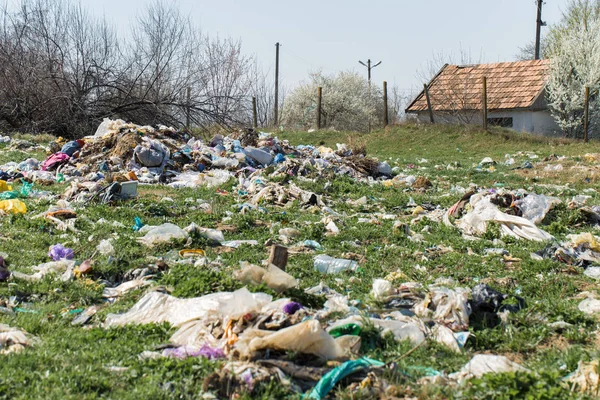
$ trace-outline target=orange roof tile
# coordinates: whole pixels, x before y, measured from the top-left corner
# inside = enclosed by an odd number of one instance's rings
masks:
[[[501,110],[532,107],[535,101],[545,86],[549,68],[549,60],[530,60],[532,61],[509,62],[463,66],[451,65],[446,65],[430,83],[428,89],[433,111],[449,112],[463,110],[480,110],[483,85],[481,80],[484,75],[487,80],[487,92],[488,110]],[[422,91],[409,106],[405,111],[409,113],[413,112],[427,111],[427,104],[425,95]]]

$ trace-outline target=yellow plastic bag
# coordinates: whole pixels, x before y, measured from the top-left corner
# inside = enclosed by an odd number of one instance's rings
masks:
[[[2,180],[0,180],[0,192],[10,191],[12,190],[12,186],[7,183],[6,181]]]
[[[26,214],[27,210],[25,203],[17,199],[12,199],[8,200],[4,200],[0,201],[0,210],[8,213],[19,214]]]

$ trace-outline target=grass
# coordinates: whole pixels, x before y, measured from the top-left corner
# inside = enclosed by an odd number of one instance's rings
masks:
[[[233,195],[223,196],[208,188],[174,190],[163,186],[144,186],[138,199],[111,206],[94,204],[78,208],[77,233],[63,233],[34,215],[47,210],[53,201],[26,199],[28,215],[3,217],[0,221],[0,251],[7,253],[11,270],[29,272],[31,267],[47,261],[48,246],[58,243],[74,248],[77,260],[95,259],[90,281],[79,279],[66,283],[49,276],[38,282],[18,280],[0,284],[0,300],[18,299],[22,311],[12,315],[0,315],[0,322],[24,329],[39,340],[35,346],[20,353],[0,356],[0,397],[13,399],[52,398],[166,398],[198,398],[203,392],[203,380],[221,365],[202,359],[141,361],[137,355],[167,342],[174,329],[166,324],[105,329],[99,326],[88,329],[71,325],[74,315],[67,312],[100,303],[103,307],[94,320],[101,323],[107,314],[126,311],[143,295],[144,289],[132,292],[113,304],[103,304],[99,282],[119,283],[126,271],[152,263],[155,257],[165,257],[182,247],[168,244],[150,250],[136,242],[138,235],[131,228],[135,216],[154,226],[168,221],[182,227],[193,223],[211,229],[223,222],[235,227],[237,231],[224,233],[227,239],[277,240],[280,227],[292,227],[300,230],[299,242],[307,239],[319,241],[328,255],[342,257],[350,251],[365,258],[357,272],[325,277],[313,269],[313,254],[291,255],[287,271],[300,281],[300,288],[278,295],[263,286],[249,286],[250,291],[264,291],[276,297],[290,297],[309,307],[321,308],[324,299],[304,294],[303,290],[322,282],[353,300],[366,312],[374,304],[369,294],[373,280],[398,270],[405,278],[394,282],[417,281],[427,285],[439,278],[453,278],[459,286],[471,287],[483,281],[501,292],[523,296],[529,306],[494,328],[473,327],[464,352],[458,355],[432,342],[401,359],[412,347],[409,343],[365,334],[363,354],[387,362],[397,361],[397,372],[386,372],[391,395],[425,398],[576,398],[561,380],[576,369],[578,361],[598,358],[597,320],[578,311],[576,295],[583,290],[597,290],[597,284],[576,268],[569,272],[563,263],[530,260],[529,253],[541,250],[545,244],[500,238],[498,230],[490,229],[482,241],[466,241],[457,229],[425,219],[411,225],[414,216],[404,206],[411,200],[447,208],[461,197],[452,187],[474,184],[486,187],[525,188],[559,197],[564,203],[587,189],[591,205],[600,205],[593,178],[597,162],[583,155],[594,152],[598,144],[545,139],[499,130],[486,133],[467,127],[402,125],[368,135],[331,132],[277,132],[278,136],[293,143],[332,146],[346,142],[355,147],[366,145],[367,152],[405,173],[429,178],[434,186],[426,192],[361,183],[344,176],[334,175],[314,180],[292,179],[299,187],[324,194],[328,205],[345,216],[339,223],[341,234],[327,237],[320,213],[304,212],[297,203],[285,208],[262,204],[266,212],[237,213],[236,204],[245,201]],[[178,297],[195,297],[218,291],[231,291],[243,286],[232,277],[241,260],[258,264],[269,256],[267,246],[244,246],[232,252],[221,253],[204,239],[195,236],[191,248],[204,248],[210,260],[220,259],[220,267],[213,269],[174,265],[155,279]],[[417,384],[425,368],[451,373],[459,370],[474,354],[482,353],[503,354],[530,369],[532,373],[488,375],[460,387]],[[561,241],[567,234],[593,231],[575,211],[561,205],[543,223]],[[284,386],[274,383],[261,385],[255,393],[241,393],[242,398],[297,398]],[[522,261],[509,265],[497,257],[483,257],[484,248],[501,246]],[[397,220],[408,223],[414,232],[424,232],[424,242],[413,242],[392,227]],[[21,161],[31,156],[43,158],[43,153],[10,152],[0,149],[0,162]],[[94,254],[97,243],[111,237],[117,254],[111,258]],[[395,220],[380,220],[380,224],[360,223],[357,219],[379,213],[395,213]],[[367,391],[353,392],[340,385],[333,394],[340,398],[369,398]],[[568,172],[553,174],[544,173],[545,166],[563,163]],[[557,333],[547,324],[562,320],[574,326]],[[212,215],[195,208],[198,198],[212,204]],[[477,165],[486,156],[500,162],[491,170]],[[436,245],[452,247],[452,251],[438,256],[428,251]],[[527,174],[513,168],[531,160],[534,166]],[[367,196],[367,205],[355,207],[346,202]],[[60,184],[48,188],[55,193],[62,193],[68,185]],[[507,153],[516,160],[512,167],[502,164]],[[552,154],[568,157],[563,160],[541,161]],[[233,180],[221,188],[236,194]],[[494,244],[493,239],[502,239],[504,244]]]

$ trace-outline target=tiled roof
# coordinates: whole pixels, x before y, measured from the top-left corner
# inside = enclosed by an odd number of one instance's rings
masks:
[[[524,109],[532,107],[545,86],[549,68],[549,60],[532,60],[526,61],[471,65],[466,66],[446,65],[431,82],[428,87],[433,111],[442,111],[477,110],[481,109],[482,88],[482,77],[486,76],[488,110]],[[422,91],[409,106],[405,112],[419,112],[428,110],[425,95]]]

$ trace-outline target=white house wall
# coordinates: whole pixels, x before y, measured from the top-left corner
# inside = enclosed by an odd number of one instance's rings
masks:
[[[488,112],[488,118],[513,118],[513,130],[521,132],[525,132],[549,136],[556,136],[560,135],[560,129],[548,111],[508,111],[504,112]],[[464,116],[460,118],[456,116],[448,115],[434,115],[435,123],[464,123],[467,119],[471,123],[480,123],[481,119],[481,114],[475,114],[469,113],[468,118]],[[418,122],[429,122],[429,116],[428,112],[419,112],[416,117]]]

